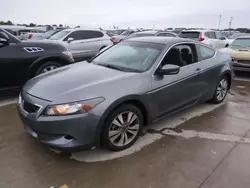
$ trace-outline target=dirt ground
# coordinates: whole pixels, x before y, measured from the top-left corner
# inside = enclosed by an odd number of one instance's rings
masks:
[[[7,105],[0,107],[0,188],[48,188],[54,185],[62,185],[66,184],[70,188],[152,188],[234,188],[250,188],[250,167],[249,163],[250,149],[250,82],[235,81],[232,89],[226,103],[207,113],[189,120],[184,119],[182,124],[174,129],[149,129],[147,134],[155,135],[159,134],[163,138],[144,147],[140,150],[129,155],[110,160],[88,163],[70,159],[70,155],[58,154],[52,152],[28,135],[24,130],[16,111],[16,104]]]

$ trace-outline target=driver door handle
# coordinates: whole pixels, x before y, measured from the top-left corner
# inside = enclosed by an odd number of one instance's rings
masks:
[[[195,71],[196,74],[201,72],[203,70],[201,68],[197,68]]]

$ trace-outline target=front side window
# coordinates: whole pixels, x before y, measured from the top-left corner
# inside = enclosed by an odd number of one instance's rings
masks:
[[[213,49],[209,48],[199,44],[197,44],[197,47],[199,59],[200,61],[212,58],[214,56],[215,52]]]
[[[166,56],[164,58],[162,62],[161,66],[163,66],[167,64],[177,65],[181,67],[192,64],[196,62],[197,62],[197,60],[195,50],[195,45],[193,44],[179,44],[181,45],[177,45],[170,49]]]
[[[215,32],[215,34],[217,39],[221,39],[222,37],[220,33],[221,32]]]
[[[234,47],[232,46],[239,47],[243,47],[250,48],[250,38],[238,38],[234,40],[230,46],[231,46]]]
[[[215,33],[216,32],[206,32],[204,35],[207,37],[211,39],[215,39],[216,38]]]
[[[154,63],[162,51],[165,46],[165,45],[160,44],[141,42],[127,41],[116,45],[105,51],[98,56],[94,59],[93,58],[93,63],[99,65],[109,67],[118,67],[123,70],[128,71],[143,72],[149,69]]]
[[[49,39],[53,40],[57,40],[61,39],[66,36],[66,35],[70,33],[70,31],[63,30],[51,36]]]

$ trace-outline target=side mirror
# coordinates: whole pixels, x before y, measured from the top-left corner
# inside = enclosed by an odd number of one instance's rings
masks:
[[[180,66],[176,65],[168,64],[166,65],[165,65],[160,69],[158,69],[157,74],[162,75],[171,75],[178,74],[180,70]]]
[[[75,40],[71,37],[67,39],[67,42],[70,43],[74,41]]]
[[[4,45],[9,45],[9,37],[6,33],[2,32],[0,32],[0,43]]]
[[[229,47],[229,44],[226,44],[225,46],[226,48]]]
[[[222,37],[219,39],[223,40],[226,40],[226,37]]]

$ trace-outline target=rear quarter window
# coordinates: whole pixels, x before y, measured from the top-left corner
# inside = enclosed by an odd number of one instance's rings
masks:
[[[198,54],[198,58],[200,62],[201,61],[212,58],[214,56],[215,52],[216,51],[208,47],[198,44],[196,44]]]
[[[194,39],[198,39],[200,34],[200,32],[192,32],[184,31],[186,32],[181,32],[179,35],[179,37],[186,38]]]

